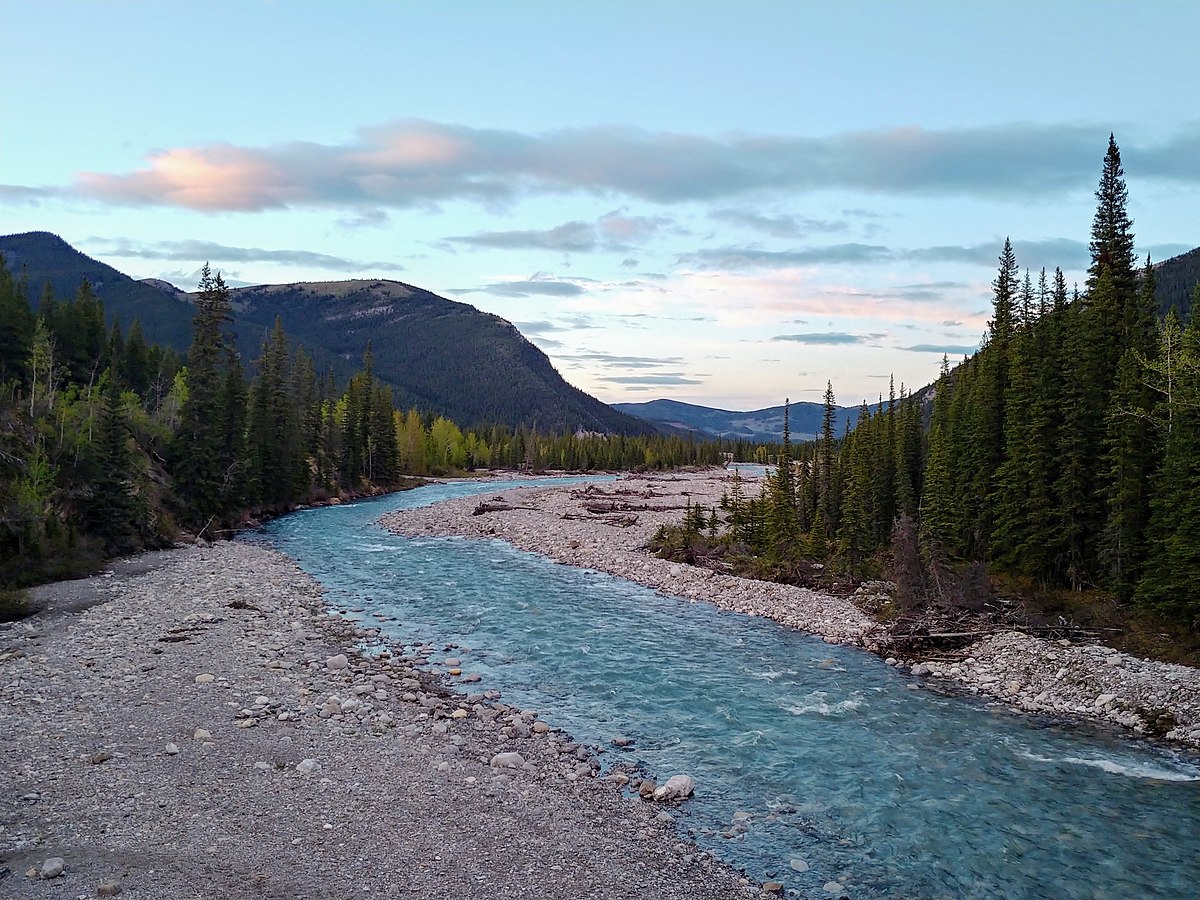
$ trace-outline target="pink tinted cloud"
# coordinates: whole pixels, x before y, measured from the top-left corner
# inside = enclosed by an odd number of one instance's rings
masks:
[[[217,144],[169,149],[149,156],[146,167],[127,173],[86,173],[78,176],[76,188],[81,194],[117,203],[176,205],[199,209],[251,210],[300,204],[410,206],[460,198],[494,204],[524,192],[559,193],[576,191],[637,198],[665,204],[843,188],[871,193],[1024,197],[1044,198],[1092,185],[1098,147],[1108,127],[1017,124],[954,130],[892,129],[821,137],[672,134],[625,127],[587,128],[538,133],[483,129],[418,120],[401,120],[361,130],[349,142],[323,144],[299,142],[256,148]],[[1168,162],[1191,145],[1177,140],[1157,148]]]
[[[110,202],[175,205],[206,211],[227,210],[246,211],[283,206],[298,199],[299,189],[279,167],[258,153],[226,145],[217,145],[198,149],[185,148],[169,150],[151,155],[148,168],[123,175],[84,173],[77,176],[82,193]]]

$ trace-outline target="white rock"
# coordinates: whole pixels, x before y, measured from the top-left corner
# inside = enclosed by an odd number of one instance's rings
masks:
[[[494,768],[520,768],[524,765],[525,761],[524,757],[518,752],[513,751],[496,754],[490,759],[490,766]]]
[[[208,673],[204,673],[196,676],[194,682],[201,685],[213,683],[215,680],[215,676]]]
[[[804,859],[796,858],[792,858],[789,864],[791,869],[798,872],[809,871],[809,864]]]
[[[165,752],[169,755],[175,755],[180,752],[179,748],[175,743],[171,742],[166,744],[165,748]]]
[[[694,792],[695,780],[689,775],[674,775],[669,778],[666,783],[656,788],[653,796],[656,801],[666,801],[686,798]]]
[[[306,758],[296,765],[296,771],[303,775],[310,775],[320,771],[321,765],[316,759]]]
[[[332,671],[340,671],[346,669],[349,665],[349,660],[345,654],[337,654],[326,659],[326,667]]]
[[[194,730],[193,739],[197,741],[211,741],[212,737],[211,733],[205,729],[201,728],[198,728]]]
[[[932,667],[926,663],[919,663],[912,666],[911,673],[915,676],[926,676],[932,673]]]

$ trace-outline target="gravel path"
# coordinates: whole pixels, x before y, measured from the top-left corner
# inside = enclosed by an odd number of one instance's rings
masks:
[[[734,577],[653,557],[643,548],[661,524],[679,524],[688,505],[715,506],[732,487],[732,476],[722,468],[651,476],[625,476],[615,482],[587,487],[557,486],[505,490],[498,484],[496,494],[454,500],[385,516],[382,523],[398,534],[445,535],[500,539],[564,563],[605,571],[687,599],[708,602],[724,609],[770,618],[786,626],[822,636],[827,642],[849,644],[880,651],[882,626],[847,599],[793,587]],[[983,695],[1023,711],[1107,722],[1136,733],[1161,737],[1200,749],[1200,669],[1138,658],[1104,647],[1054,642],[1009,632],[990,636],[950,659],[888,659],[918,676],[942,679],[967,692]],[[759,488],[747,480],[742,492],[752,496]]]
[[[761,895],[761,890],[671,833],[666,805],[629,797],[612,778],[598,778],[591,755],[532,712],[509,709],[495,693],[464,696],[415,667],[424,661],[450,667],[444,647],[358,653],[378,637],[324,611],[318,586],[285,557],[259,546],[224,543],[143,557],[112,575],[40,588],[36,600],[47,609],[31,619],[0,628],[0,883],[1,897],[258,898],[724,898]]]

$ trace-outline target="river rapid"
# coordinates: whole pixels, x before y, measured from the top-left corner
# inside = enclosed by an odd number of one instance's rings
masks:
[[[1017,715],[977,700],[941,695],[863,651],[833,645],[764,620],[679,600],[613,576],[557,564],[496,541],[398,537],[375,524],[385,512],[541,481],[439,484],[366,502],[304,511],[273,521],[259,533],[323,583],[330,606],[379,626],[396,642],[435,645],[434,662],[452,656],[483,680],[463,690],[500,689],[506,702],[540,710],[542,719],[601,749],[604,765],[638,769],[654,779],[684,772],[697,778],[696,797],[671,811],[683,833],[759,881],[781,880],[790,896],[876,898],[1195,898],[1200,880],[1200,766],[1195,759],[1098,730]],[[611,744],[617,736],[632,741],[625,749]]]

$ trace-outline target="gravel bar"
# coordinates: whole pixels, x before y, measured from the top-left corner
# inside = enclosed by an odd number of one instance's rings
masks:
[[[623,786],[620,771],[601,777],[593,755],[535,712],[508,707],[495,691],[465,696],[423,669],[423,663],[447,665],[447,647],[387,647],[374,629],[365,629],[327,611],[318,585],[287,558],[261,545],[227,542],[149,555],[119,564],[103,576],[38,589],[42,613],[0,629],[0,895],[6,898],[213,898],[726,898],[763,896],[763,890],[672,832],[669,804],[642,800]]]

